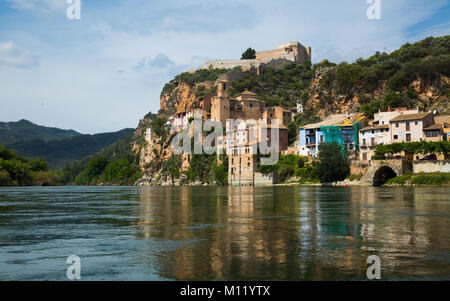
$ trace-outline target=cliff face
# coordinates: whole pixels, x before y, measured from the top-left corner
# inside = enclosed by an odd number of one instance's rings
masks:
[[[161,112],[167,117],[174,114],[179,113],[187,112],[200,105],[199,104],[198,97],[196,97],[196,92],[201,85],[206,89],[209,89],[214,86],[214,82],[210,81],[205,81],[191,86],[186,83],[182,82],[178,83],[174,88],[169,91],[164,92],[161,96],[160,103]]]
[[[388,91],[386,81],[382,81],[370,92],[365,91],[361,86],[355,86],[345,93],[340,93],[336,80],[328,73],[333,73],[335,67],[329,67],[316,70],[315,77],[311,85],[310,100],[307,102],[306,109],[317,111],[320,118],[324,118],[328,115],[336,113],[359,112],[361,105],[369,103],[375,99],[382,100]],[[418,107],[429,110],[437,109],[439,113],[445,114],[450,113],[450,105],[448,101],[449,96],[448,93],[450,85],[450,78],[446,76],[442,75],[438,78],[430,82],[422,79],[418,79],[414,81],[407,87],[405,87],[403,92],[397,92],[397,95],[407,91],[414,91],[415,95],[408,100],[407,105],[410,107]]]
[[[153,127],[152,120],[146,119],[142,119],[134,135],[133,150],[135,154],[139,156],[139,165],[143,175],[142,179],[136,184],[141,185],[170,185],[174,183],[178,183],[181,179],[173,181],[163,168],[163,163],[172,157],[171,146],[171,142],[175,134],[168,130],[159,135],[153,130],[150,134],[149,129]],[[203,89],[209,89],[214,86],[214,82],[210,81],[204,81],[191,86],[185,82],[180,82],[173,86],[173,88],[162,93],[160,101],[160,112],[157,117],[164,121],[169,117],[179,113],[189,112],[189,111],[200,106],[199,97],[195,95],[201,85]],[[188,157],[181,157],[181,171],[184,172],[189,169]]]

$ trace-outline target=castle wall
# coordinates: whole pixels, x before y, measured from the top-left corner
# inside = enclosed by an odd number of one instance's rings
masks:
[[[247,71],[251,69],[253,67],[259,69],[262,64],[262,62],[255,60],[221,60],[217,61],[208,61],[202,66],[198,69],[208,69],[212,67],[214,69],[233,69],[237,67],[241,67],[243,71]]]
[[[290,43],[279,45],[277,49],[264,51],[256,52],[256,59],[252,60],[229,60],[209,61],[198,69],[206,69],[210,68],[219,69],[232,69],[236,67],[241,67],[243,71],[247,71],[254,67],[258,69],[258,70],[270,62],[279,60],[281,62],[284,60],[301,64],[312,60],[311,47],[306,47],[297,42]]]

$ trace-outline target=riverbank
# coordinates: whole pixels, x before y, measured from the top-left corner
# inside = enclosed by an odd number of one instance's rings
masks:
[[[450,186],[450,173],[430,173],[428,174],[422,173],[418,174],[408,174],[394,178],[387,181],[385,185],[388,186],[425,186],[423,185],[432,186]]]

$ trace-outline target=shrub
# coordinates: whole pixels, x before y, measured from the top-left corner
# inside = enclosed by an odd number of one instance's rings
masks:
[[[350,168],[349,163],[344,155],[343,155],[341,146],[335,142],[331,143],[327,143],[319,145],[319,162],[316,168],[316,174],[322,183],[341,181],[345,180],[350,173]]]

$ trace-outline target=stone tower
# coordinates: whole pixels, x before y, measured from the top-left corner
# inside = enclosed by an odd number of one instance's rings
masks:
[[[224,127],[226,126],[226,122],[230,117],[230,100],[229,96],[230,82],[226,80],[222,80],[218,82],[217,98],[216,96],[212,102],[211,115],[212,120],[221,121]]]

